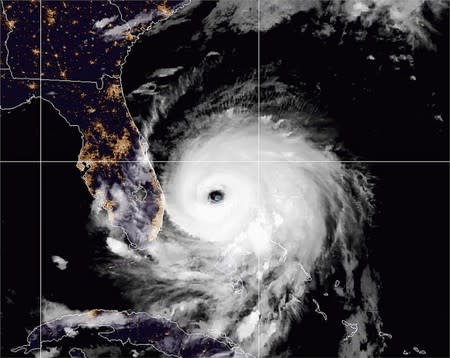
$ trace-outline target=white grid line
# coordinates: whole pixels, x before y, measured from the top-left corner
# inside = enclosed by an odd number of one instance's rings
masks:
[[[257,0],[258,4],[257,11],[258,26],[257,41],[258,52],[257,57],[258,72],[257,105],[258,124],[257,161],[186,161],[178,160],[156,161],[150,161],[153,163],[188,163],[194,164],[211,163],[257,163],[258,167],[258,184],[257,197],[258,207],[260,204],[260,186],[261,164],[278,164],[327,163],[355,163],[378,164],[450,164],[450,160],[439,160],[435,161],[425,160],[349,160],[295,161],[269,161],[261,160],[261,87],[261,35],[261,0]],[[40,210],[39,217],[39,258],[40,266],[39,270],[40,274],[39,285],[40,327],[40,348],[42,348],[42,285],[43,280],[42,269],[42,214],[43,198],[42,194],[43,180],[42,169],[44,164],[73,164],[78,162],[91,163],[147,163],[147,160],[131,161],[115,161],[103,160],[99,161],[87,160],[43,160],[43,145],[42,134],[43,130],[42,113],[42,50],[42,4],[43,0],[39,0],[40,6],[40,32],[39,39],[40,43],[39,68],[39,79],[40,86],[39,90],[40,94],[39,99],[39,161],[15,160],[0,160],[0,164],[39,164],[39,188],[40,186],[39,201]],[[261,280],[258,280],[258,309],[260,313],[260,318],[258,322],[258,358],[261,358],[261,342],[260,338],[261,332]],[[258,273],[260,269],[260,257],[258,254]],[[39,357],[42,358],[42,349],[39,349]],[[146,1],[144,0],[126,0],[131,2],[134,1]],[[105,0],[89,0],[104,2]],[[0,123],[0,137],[1,135],[1,121]],[[51,0],[54,1],[65,1],[63,0]],[[206,1],[217,1],[215,0],[203,0]],[[1,184],[1,174],[0,176],[0,186]],[[1,205],[0,207],[0,216],[1,214]]]
[[[258,121],[257,144],[257,157],[258,161],[257,170],[257,178],[258,182],[257,189],[257,203],[258,207],[257,216],[258,220],[261,213],[261,141],[261,76],[261,35],[261,0],[258,0],[257,13],[258,28],[257,39],[257,89],[257,117]],[[262,274],[260,273],[261,265],[261,260],[259,252],[257,255],[257,261],[258,299],[257,303],[259,316],[258,318],[257,333],[258,337],[257,342],[257,357],[261,358],[261,323],[262,319],[261,302],[261,288]]]
[[[42,297],[42,284],[43,280],[42,269],[42,231],[43,223],[42,212],[43,206],[42,189],[43,191],[42,160],[43,147],[42,138],[42,86],[42,51],[43,53],[42,44],[42,6],[43,8],[42,0],[39,0],[39,23],[40,21],[39,30],[39,80],[39,129],[39,157],[40,161],[39,166],[39,183],[40,181],[39,204],[40,209],[39,218],[39,258],[40,268],[39,293],[40,297],[39,301],[40,311],[39,318],[40,322],[39,337],[39,358],[42,358],[42,326],[43,322]]]
[[[192,164],[221,163],[227,164],[236,163],[249,164],[253,163],[266,164],[291,164],[314,163],[344,163],[342,164],[350,163],[373,164],[450,164],[450,160],[371,160],[296,160],[298,161],[290,160],[278,160],[280,161],[272,160],[245,160],[237,161],[213,160],[205,161],[195,160],[191,161],[185,160],[158,160],[154,161],[150,160],[150,164],[171,163],[188,163]],[[93,163],[148,163],[148,160],[129,160],[131,161],[123,160],[2,160],[0,164],[75,164],[79,162],[88,164]]]

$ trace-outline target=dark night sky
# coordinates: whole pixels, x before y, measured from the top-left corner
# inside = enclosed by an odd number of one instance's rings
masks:
[[[438,51],[417,50],[417,83],[411,84],[402,72],[380,72],[363,58],[377,47],[377,43],[354,44],[350,38],[343,46],[330,49],[329,44],[314,40],[308,44],[310,51],[285,45],[291,41],[285,37],[296,35],[287,23],[283,28],[263,36],[263,63],[275,61],[277,56],[284,58],[285,72],[299,62],[308,68],[308,76],[319,76],[324,85],[320,100],[341,130],[341,138],[351,152],[366,160],[448,160],[448,125],[433,121],[433,108],[440,106],[448,120],[448,35],[437,37]],[[449,165],[445,163],[378,163],[368,167],[375,180],[376,213],[370,235],[370,260],[380,275],[382,282],[380,308],[385,332],[393,334],[384,356],[399,356],[404,349],[411,351],[414,346],[427,351],[431,357],[448,357],[449,307]],[[43,295],[50,300],[65,303],[72,309],[102,308],[107,309],[126,309],[128,304],[120,298],[120,291],[104,278],[98,277],[94,268],[106,253],[102,233],[88,230],[91,198],[74,165],[81,145],[79,133],[65,123],[49,105],[43,103],[43,130],[44,154],[51,160],[72,158],[75,162],[64,164],[43,164],[42,171]],[[39,280],[39,164],[1,164],[1,221],[2,347],[2,356],[9,355],[9,348],[25,342],[26,330],[38,324]],[[1,126],[2,160],[36,160],[39,146],[39,101],[35,101],[10,113],[2,113]],[[172,49],[164,46],[152,65],[142,54],[149,45],[156,48],[176,34],[172,31],[162,36],[143,40],[129,58],[124,77],[125,92],[135,89],[143,80],[142,74],[160,66],[167,57],[177,59],[163,67],[196,62],[209,50],[220,45],[214,40],[200,52],[187,47],[180,50],[176,44],[189,37],[190,26],[196,26],[194,21],[180,27],[185,35],[174,40]],[[59,271],[51,261],[51,255],[59,255],[69,261],[67,271]],[[246,43],[232,42],[236,48],[244,51]],[[294,72],[284,73],[287,81],[293,81]],[[199,20],[207,9],[200,8],[197,15]],[[443,29],[448,28],[448,20],[438,24]],[[354,92],[362,96],[356,101],[352,100]],[[353,89],[351,82],[360,83],[360,88]],[[221,46],[228,46],[221,37]],[[431,99],[433,90],[438,94]],[[337,80],[333,73],[340,73]],[[361,87],[371,88],[368,92]]]

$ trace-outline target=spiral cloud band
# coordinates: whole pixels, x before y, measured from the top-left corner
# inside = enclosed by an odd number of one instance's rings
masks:
[[[356,279],[353,272],[359,265],[359,258],[365,251],[362,228],[371,215],[370,188],[367,177],[359,169],[346,166],[326,147],[314,144],[300,127],[294,130],[269,114],[260,118],[243,108],[232,108],[220,113],[210,115],[209,129],[196,136],[187,137],[179,144],[171,162],[166,164],[160,178],[165,195],[166,220],[158,239],[150,243],[146,251],[151,261],[136,258],[134,266],[124,267],[124,277],[132,275],[133,283],[124,278],[120,284],[128,287],[128,295],[136,304],[136,308],[174,320],[189,331],[204,332],[217,337],[227,337],[247,353],[268,355],[287,335],[292,324],[309,311],[321,312],[317,319],[328,316],[317,307],[319,298],[311,300],[313,294],[333,293],[343,305],[343,316],[351,327],[359,327],[351,342],[343,341],[341,350],[355,342],[361,333],[360,344],[365,341],[365,326],[381,325],[376,315],[368,317],[365,311],[377,307],[376,290],[368,267]],[[361,307],[350,307],[356,294],[360,294],[362,284],[364,289]],[[124,252],[123,256],[133,260],[133,255]],[[345,328],[339,321],[344,339]],[[367,350],[379,349],[368,345]]]

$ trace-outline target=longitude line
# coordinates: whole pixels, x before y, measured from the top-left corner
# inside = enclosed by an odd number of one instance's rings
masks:
[[[40,206],[39,215],[39,276],[39,318],[40,322],[39,339],[39,358],[42,358],[42,184],[43,186],[42,179],[42,122],[42,51],[42,0],[40,0],[39,3],[39,72],[39,157],[40,161],[39,166],[39,208]]]
[[[260,57],[261,45],[260,39],[261,29],[261,1],[258,0],[257,9],[257,18],[258,22],[257,33],[257,82],[257,115],[258,119],[257,152],[257,172],[258,183],[257,188],[257,203],[258,207],[257,220],[260,220],[261,210],[260,206],[261,204],[261,164],[261,113],[260,109],[261,101],[261,77],[260,79],[261,71],[261,61]],[[257,264],[258,300],[258,323],[257,327],[258,343],[257,353],[258,358],[261,358],[261,322],[262,318],[261,305],[261,286],[262,274],[260,271],[261,267],[260,256],[258,252],[257,257]]]

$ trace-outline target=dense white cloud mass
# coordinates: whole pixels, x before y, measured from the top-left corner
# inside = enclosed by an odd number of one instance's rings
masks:
[[[43,350],[39,352],[34,353],[34,356],[37,358],[51,358],[56,357],[59,355],[60,351],[61,350],[56,347],[52,347],[47,350]]]
[[[59,270],[66,270],[68,262],[68,261],[59,256],[55,255],[56,256],[52,256],[52,260],[55,264]]]
[[[94,27],[98,29],[102,29],[109,24],[113,22],[117,19],[118,16],[117,15],[109,18],[103,18],[103,19],[96,22],[95,21]]]
[[[137,254],[135,250],[131,249],[127,244],[117,239],[110,237],[106,238],[106,243],[109,250],[115,254],[122,257],[126,259],[135,260],[139,260],[143,258]]]
[[[138,259],[114,238],[107,239],[110,250],[120,256],[111,274],[134,305],[133,309],[163,316],[175,321],[188,331],[228,337],[248,353],[269,356],[286,340],[294,325],[302,326],[303,318],[310,314],[329,325],[338,324],[336,339],[340,356],[376,356],[384,350],[381,319],[378,314],[378,281],[368,263],[365,230],[369,225],[373,211],[371,175],[366,166],[340,162],[354,157],[336,140],[338,129],[333,120],[316,112],[314,96],[316,92],[304,84],[271,75],[270,65],[263,67],[258,81],[251,69],[215,86],[213,72],[230,55],[213,41],[215,46],[206,49],[203,62],[196,64],[175,63],[171,68],[152,69],[149,81],[128,96],[138,103],[148,105],[139,121],[141,132],[149,141],[149,149],[157,160],[170,161],[156,166],[165,196],[165,221],[159,236],[140,252],[142,258]],[[344,36],[348,24],[354,23],[349,36],[367,37],[371,26],[405,45],[429,45],[428,36],[433,30],[424,17],[425,7],[438,15],[448,2],[367,0],[327,1],[285,1],[281,7],[270,1],[262,0],[260,30],[264,32],[283,24],[300,12],[309,12],[317,20],[305,21],[313,37],[331,36],[338,28]],[[238,37],[257,30],[257,1],[217,1],[201,21],[202,28],[193,38],[205,37],[207,42],[217,34],[232,30]],[[193,1],[192,5],[154,29],[155,33],[184,22],[200,2]],[[128,198],[116,196],[123,205],[131,205]],[[256,108],[258,85],[262,93]],[[123,264],[123,258],[134,261]],[[376,60],[371,54],[366,60]]]
[[[67,315],[76,314],[80,313],[80,311],[74,310],[69,309],[68,307],[63,304],[46,300],[45,298],[42,303],[42,317],[43,321],[48,321],[59,318],[59,317]]]
[[[444,9],[448,8],[449,0],[334,0],[330,1],[326,0],[285,0],[281,3],[270,0],[261,0],[259,4],[260,14],[260,19],[258,23],[258,1],[222,0],[205,20],[206,27],[211,33],[218,30],[225,24],[235,30],[244,32],[261,30],[266,31],[289,19],[300,12],[305,12],[313,10],[320,16],[328,16],[331,20],[340,17],[349,22],[360,21],[363,26],[368,27],[377,22],[385,25],[386,29],[395,29],[401,31],[417,45],[428,45],[428,33],[433,30],[423,16],[423,6],[429,7],[431,11],[438,15]],[[326,20],[322,24],[327,25]]]
[[[253,112],[240,108],[232,108],[208,116],[209,128],[182,140],[160,178],[166,198],[166,222],[158,238],[143,251],[150,259],[137,261],[131,266],[123,266],[123,281],[118,282],[139,310],[161,315],[175,321],[190,331],[228,337],[248,353],[257,354],[259,344],[263,354],[268,355],[275,345],[285,339],[293,321],[299,320],[304,310],[311,310],[302,303],[309,291],[322,286],[324,290],[332,290],[345,301],[352,302],[360,283],[354,280],[353,270],[359,265],[359,257],[365,250],[362,228],[371,215],[371,190],[368,179],[359,168],[342,164],[328,146],[316,145],[310,140],[311,134],[300,128],[293,128],[269,115],[263,116],[259,122]],[[367,316],[366,311],[375,309],[377,304],[376,285],[367,269],[359,312],[347,317],[352,325],[381,325],[377,315]],[[130,255],[125,248],[108,239],[109,249],[121,256]],[[331,277],[336,277],[338,271],[342,287],[332,287]],[[364,343],[368,336],[361,334],[352,345]],[[366,350],[377,351],[380,347],[369,343]],[[344,341],[342,350],[349,343]]]

